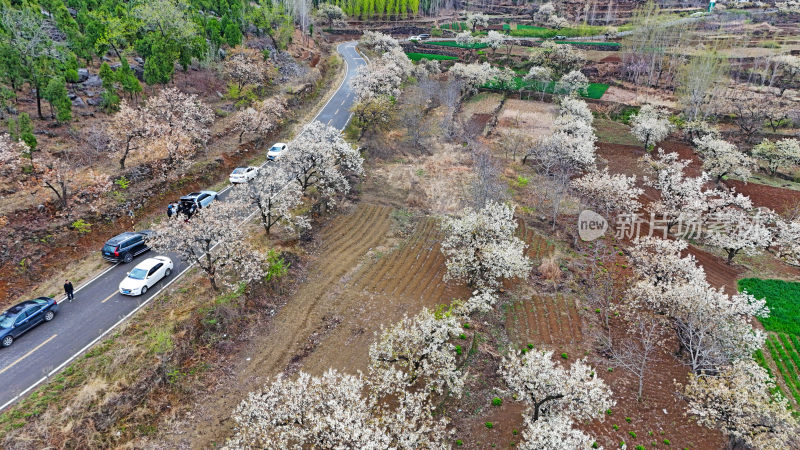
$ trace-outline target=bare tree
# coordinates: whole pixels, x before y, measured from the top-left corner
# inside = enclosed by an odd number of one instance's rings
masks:
[[[625,338],[611,347],[613,361],[619,366],[635,375],[638,381],[637,400],[641,401],[643,397],[643,389],[644,381],[653,363],[656,359],[660,348],[663,344],[665,336],[664,318],[641,311],[637,311],[634,319],[629,325]]]
[[[482,146],[472,151],[473,159],[473,167],[474,177],[471,187],[471,197],[474,209],[481,209],[489,202],[501,203],[506,197],[506,191],[505,186],[500,177],[500,169],[488,149]]]

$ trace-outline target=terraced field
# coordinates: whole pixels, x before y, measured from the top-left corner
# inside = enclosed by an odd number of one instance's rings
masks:
[[[528,246],[526,253],[529,258],[536,262],[543,257],[548,256],[554,251],[554,245],[546,239],[537,233],[531,228],[527,226],[524,220],[518,218],[517,221],[518,224],[516,236],[526,242]]]
[[[453,283],[446,283],[442,280],[446,272],[445,260],[440,247],[442,236],[437,219],[427,218],[417,226],[415,231],[407,241],[391,253],[380,258],[376,263],[362,271],[354,281],[355,287],[370,293],[398,297],[406,297],[417,300],[423,304],[445,303],[469,293]]]
[[[544,295],[535,295],[528,299],[513,303],[506,310],[506,328],[512,341],[522,346],[529,344],[527,343],[556,345],[561,344],[574,344],[582,341],[582,334],[581,319],[577,310],[574,298],[560,294]]]

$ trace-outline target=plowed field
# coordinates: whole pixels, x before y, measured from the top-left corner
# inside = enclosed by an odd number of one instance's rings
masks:
[[[573,298],[561,294],[545,295],[535,295],[528,299],[513,303],[506,309],[506,326],[510,339],[521,346],[528,344],[574,344],[582,341],[582,334],[581,319],[579,315]]]
[[[535,262],[536,262],[543,257],[549,256],[554,250],[554,245],[546,239],[535,232],[533,228],[528,227],[523,219],[517,219],[518,226],[516,236],[528,244],[526,255]]]

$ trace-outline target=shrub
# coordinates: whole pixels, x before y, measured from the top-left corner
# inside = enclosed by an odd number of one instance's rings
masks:
[[[456,345],[455,348],[456,353],[459,355],[463,354],[462,353],[462,347],[460,345]]]
[[[494,425],[493,422],[485,422],[485,424],[486,428],[491,429],[492,429]]]
[[[90,232],[91,230],[91,224],[87,222],[86,222],[82,219],[78,219],[71,224],[71,227],[75,230],[80,234],[85,234]]]
[[[645,450],[645,447],[642,445],[638,445],[634,448],[637,450]]]
[[[465,340],[467,338],[466,334],[462,333],[459,336],[460,339]]]
[[[566,360],[567,358],[568,360],[568,355],[567,353],[563,353],[562,352],[561,357]]]
[[[503,402],[501,398],[497,397],[494,397],[492,400],[492,405],[495,406],[501,406]]]
[[[528,185],[530,180],[527,178],[522,176],[518,176],[516,180],[516,182],[517,186],[522,188],[527,186]]]
[[[468,323],[464,323],[463,326],[463,328],[468,329],[470,329],[471,325]]]
[[[615,431],[619,430],[619,426],[615,424],[613,424],[612,427]]]
[[[592,448],[596,448],[595,449],[599,448],[599,445],[597,441],[594,441],[592,444]]]
[[[670,445],[670,440],[665,438],[663,441],[664,444],[666,445]]]
[[[534,345],[530,343],[528,345],[527,343],[527,348],[529,349],[533,349],[534,347]]]
[[[455,441],[457,442],[455,442],[457,446],[461,446],[463,445],[463,441],[459,439],[457,440]]]
[[[266,284],[283,276],[288,272],[289,263],[286,263],[280,253],[271,248],[267,255],[267,268],[264,280]]]
[[[625,420],[627,423],[631,423],[632,420],[631,417],[626,417]]]
[[[629,431],[628,434],[634,439],[636,438],[637,434],[633,431]]]
[[[130,180],[128,180],[124,175],[114,181],[114,185],[115,183],[120,189],[125,190],[130,186]]]

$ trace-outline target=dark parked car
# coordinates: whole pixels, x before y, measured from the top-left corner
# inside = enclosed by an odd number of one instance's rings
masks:
[[[123,262],[128,263],[137,255],[149,250],[144,239],[150,234],[150,230],[144,230],[139,232],[126,232],[109,239],[104,246],[102,250],[102,255],[104,259],[113,262]]]
[[[57,302],[53,298],[45,297],[40,297],[35,299],[24,301],[10,308],[0,315],[0,344],[3,347],[8,347],[20,336],[42,322],[49,322],[54,318],[58,308]]]

